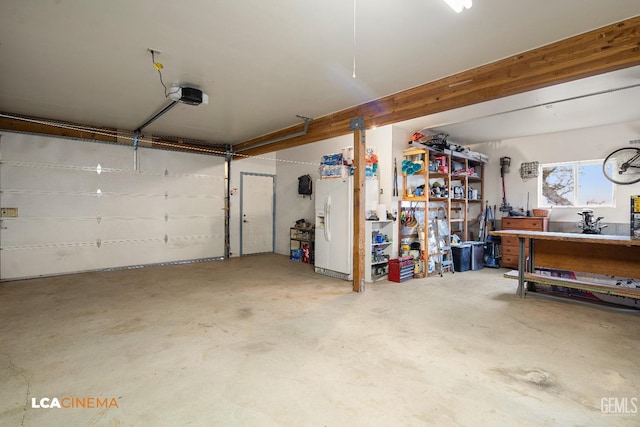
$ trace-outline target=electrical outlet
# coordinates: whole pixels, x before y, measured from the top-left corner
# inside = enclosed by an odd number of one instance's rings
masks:
[[[11,208],[7,207],[5,208],[1,208],[0,213],[1,211],[1,217],[6,218],[17,218],[18,216],[18,208]]]

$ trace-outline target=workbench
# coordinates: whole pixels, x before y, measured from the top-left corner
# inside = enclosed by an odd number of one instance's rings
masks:
[[[598,293],[636,298],[640,298],[640,289],[620,286],[614,287],[583,281],[545,276],[535,273],[536,267],[575,271],[640,279],[640,240],[633,240],[629,237],[620,236],[530,231],[518,230],[492,231],[490,234],[502,237],[517,237],[519,242],[518,279],[517,296],[525,297],[525,282],[540,283],[578,289]],[[525,255],[525,240],[529,241],[529,259]]]

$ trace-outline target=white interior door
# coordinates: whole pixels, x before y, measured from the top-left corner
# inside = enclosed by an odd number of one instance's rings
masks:
[[[241,210],[241,255],[270,252],[274,252],[274,176],[257,174],[241,173],[241,189],[242,193]]]

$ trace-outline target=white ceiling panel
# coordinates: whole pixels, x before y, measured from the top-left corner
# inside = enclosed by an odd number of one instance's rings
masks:
[[[354,1],[262,0],[191,0],[172,2],[115,0],[105,1],[67,0],[3,0],[0,4],[0,112],[21,114],[133,131],[168,103],[147,49],[159,49],[165,84],[193,85],[209,95],[209,104],[195,107],[180,104],[150,125],[147,132],[224,143],[239,142],[301,122],[295,115],[317,117],[347,108],[640,14],[639,0],[476,0],[472,9],[456,15],[440,0],[398,0],[358,1],[355,8],[355,44],[354,40]],[[352,77],[355,56],[356,78]]]

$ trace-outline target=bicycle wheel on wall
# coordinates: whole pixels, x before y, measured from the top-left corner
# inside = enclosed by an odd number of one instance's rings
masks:
[[[609,154],[603,163],[603,173],[607,179],[617,184],[625,185],[635,183],[640,181],[640,149],[636,148],[621,148]]]

